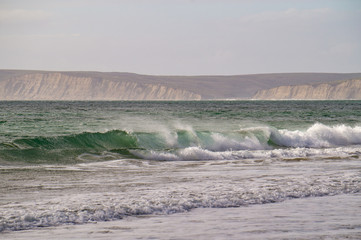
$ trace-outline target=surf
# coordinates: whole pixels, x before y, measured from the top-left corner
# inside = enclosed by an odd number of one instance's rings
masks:
[[[42,137],[23,137],[10,142],[0,142],[0,159],[8,161],[23,161],[31,163],[51,162],[56,163],[73,163],[79,161],[100,161],[127,158],[136,158],[152,160],[209,160],[226,159],[233,160],[237,159],[258,158],[277,156],[281,158],[314,156],[318,154],[323,155],[334,155],[338,152],[346,154],[355,154],[355,150],[352,146],[361,145],[361,126],[355,126],[340,125],[328,126],[320,123],[316,123],[306,129],[300,130],[277,129],[269,126],[264,126],[241,128],[235,131],[215,131],[195,130],[190,126],[181,129],[171,128],[163,128],[157,131],[145,132],[114,130],[103,132],[87,132],[62,136]]]

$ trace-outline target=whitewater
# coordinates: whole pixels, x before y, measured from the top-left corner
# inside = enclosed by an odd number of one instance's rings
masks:
[[[0,235],[7,239],[48,239],[55,230],[59,239],[70,238],[141,239],[210,239],[312,239],[319,238],[336,239],[343,238],[358,239],[361,235],[360,215],[361,165],[361,101],[240,101],[122,102],[37,102],[5,101],[0,104]]]

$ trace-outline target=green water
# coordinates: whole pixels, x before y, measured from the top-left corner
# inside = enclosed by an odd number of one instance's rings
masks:
[[[169,152],[190,147],[199,147],[210,151],[245,150],[249,145],[249,150],[283,147],[284,145],[271,137],[278,135],[277,130],[298,131],[306,131],[315,124],[319,123],[328,127],[343,125],[355,129],[353,134],[357,134],[355,127],[361,124],[361,101],[212,101],[146,102],[39,102],[0,102],[0,160],[4,163],[17,162],[40,163],[46,162],[59,163],[73,163],[81,161],[100,161],[128,157],[143,158],[144,154],[133,154],[131,150],[137,149]],[[246,143],[247,137],[256,138],[260,146]],[[223,146],[218,146],[217,137],[229,139],[228,145],[222,140]],[[358,144],[357,140],[353,140],[349,143]],[[349,145],[347,141],[342,145]]]
[[[324,196],[349,196],[341,199],[357,199],[361,190],[361,101],[192,101],[188,102],[0,102],[0,212],[0,234],[31,229],[41,229],[53,236],[52,228],[61,225],[65,228],[72,225],[119,220],[122,227],[124,218],[145,215],[151,219],[155,216],[169,216],[173,214],[208,208],[217,209],[214,221],[223,225],[233,219],[232,228],[226,232],[236,237],[240,232],[235,230],[254,224],[253,219],[244,215],[244,209],[250,206],[263,218],[263,211],[274,210],[277,221],[265,232],[263,227],[251,233],[243,233],[245,238],[263,239],[279,225],[293,236],[302,239],[309,229],[316,229],[326,238],[331,238],[337,221],[337,233],[352,237],[360,226],[352,225],[354,220],[344,209],[352,210],[356,204],[348,201],[337,203]],[[332,222],[320,225],[317,220],[310,220],[310,212],[323,213],[325,208],[318,208],[319,204],[325,204],[335,210]],[[215,227],[201,220],[199,229],[205,229],[202,235]],[[300,228],[296,228],[292,216],[306,220]],[[207,212],[195,211],[196,219],[208,218]],[[291,201],[286,210],[273,204]],[[142,221],[135,220],[135,230],[144,226]],[[294,207],[292,201],[302,198],[301,205]],[[233,207],[237,207],[237,218],[232,218]],[[251,217],[258,216],[250,212]],[[149,238],[145,233],[142,238]],[[305,205],[308,211],[303,210]]]

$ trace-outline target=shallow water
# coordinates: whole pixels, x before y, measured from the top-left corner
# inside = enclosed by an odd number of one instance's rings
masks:
[[[68,225],[15,232],[5,233],[4,237],[8,239],[95,239],[361,239],[361,226],[360,221],[361,209],[360,194],[350,194],[324,197],[294,199],[279,203],[244,206],[237,208],[199,208],[188,212],[169,215],[158,215],[131,217],[116,221],[91,223],[82,225]]]

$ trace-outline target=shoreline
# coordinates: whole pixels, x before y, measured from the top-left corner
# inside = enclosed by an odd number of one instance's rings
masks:
[[[168,215],[145,215],[125,218],[121,220],[77,225],[63,225],[55,227],[38,228],[29,230],[0,233],[1,236],[7,239],[21,240],[28,239],[155,239],[340,239],[344,238],[351,239],[361,239],[361,224],[358,219],[361,214],[360,193],[330,196],[293,199],[278,203],[263,204],[234,208],[198,208],[185,213],[179,213]]]

